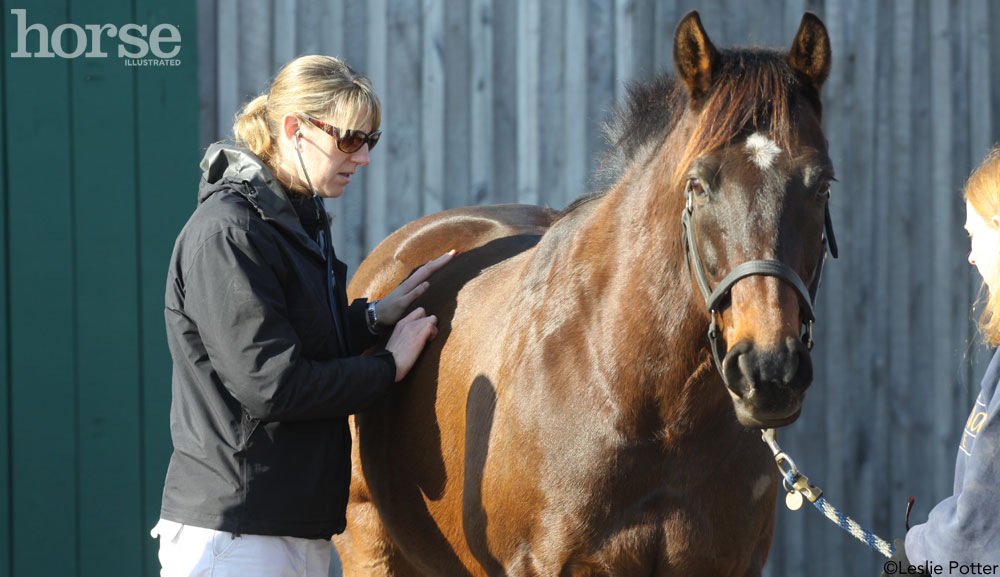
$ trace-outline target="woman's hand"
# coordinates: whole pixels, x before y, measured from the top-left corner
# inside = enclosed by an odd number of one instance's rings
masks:
[[[427,279],[438,270],[450,261],[455,254],[456,250],[451,250],[436,259],[426,263],[418,269],[387,296],[376,303],[375,310],[379,325],[390,327],[398,323],[404,313],[418,297],[425,293],[429,286]]]
[[[392,353],[396,368],[395,382],[400,382],[412,368],[426,344],[438,334],[436,316],[427,316],[423,308],[417,308],[404,318],[397,322],[385,348]]]

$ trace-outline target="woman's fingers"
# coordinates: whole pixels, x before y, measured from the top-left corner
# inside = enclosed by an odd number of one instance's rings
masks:
[[[427,316],[423,308],[417,308],[401,320],[396,326],[385,348],[393,353],[397,369],[396,382],[400,381],[411,369],[428,341],[434,338],[438,333],[436,325],[438,319],[433,315]]]
[[[376,305],[376,311],[381,323],[389,327],[397,323],[403,312],[411,306],[413,302],[427,291],[431,284],[426,280],[450,261],[455,254],[456,250],[451,250],[417,269],[410,277],[405,280],[394,290]]]
[[[426,263],[419,268],[407,279],[400,285],[406,293],[418,288],[432,275],[450,261],[456,253],[454,249],[445,253],[439,257]]]

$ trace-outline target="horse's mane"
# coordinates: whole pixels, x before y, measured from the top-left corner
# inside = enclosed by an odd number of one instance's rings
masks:
[[[798,98],[804,97],[820,115],[821,107],[818,93],[806,82],[800,80],[788,63],[786,53],[768,49],[754,48],[721,50],[717,79],[708,97],[698,104],[702,111],[701,118],[684,150],[683,158],[674,171],[675,179],[683,176],[697,156],[723,147],[742,135],[746,136],[758,130],[768,132],[779,147],[786,149],[797,126]],[[653,155],[672,131],[690,103],[688,94],[682,83],[664,72],[647,83],[631,82],[627,88],[628,98],[613,108],[610,118],[602,126],[609,150],[597,172],[598,188],[576,199],[561,214],[567,214],[588,203],[604,196],[632,165]]]

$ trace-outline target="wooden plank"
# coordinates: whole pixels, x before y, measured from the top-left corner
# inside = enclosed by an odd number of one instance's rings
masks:
[[[385,214],[387,202],[388,172],[387,168],[391,157],[386,151],[389,143],[396,139],[392,123],[394,114],[405,114],[405,111],[390,112],[387,52],[387,0],[369,0],[368,5],[368,75],[374,86],[379,92],[383,109],[382,122],[386,142],[380,144],[378,150],[382,161],[373,163],[368,167],[365,221],[365,243],[363,252],[367,254],[385,237],[387,228],[385,220]]]
[[[632,50],[633,54],[632,79],[643,80],[650,80],[658,71],[655,66],[655,8],[656,2],[652,0],[634,0],[633,17],[633,33]]]
[[[328,0],[320,4],[320,16],[316,23],[320,27],[316,33],[319,37],[320,41],[319,53],[336,57],[343,58],[344,47],[343,43],[344,7],[344,0]]]
[[[202,53],[209,56],[198,59],[199,73],[199,120],[200,132],[199,143],[201,148],[205,149],[213,142],[219,139],[218,132],[219,121],[217,105],[218,99],[218,78],[217,59],[211,56],[217,53],[218,29],[217,13],[218,5],[218,0],[203,0],[197,3],[197,44],[202,47]]]
[[[517,2],[497,0],[492,3],[493,19],[492,71],[493,123],[493,158],[492,162],[493,184],[492,195],[485,200],[489,204],[517,202],[517,173],[519,168],[517,160],[517,108],[519,89],[522,79],[519,74],[517,60],[518,43],[510,40],[518,37],[517,23],[519,6]]]
[[[565,21],[565,70],[564,125],[565,189],[560,204],[565,207],[574,199],[584,194],[588,187],[588,178],[593,170],[588,153],[587,145],[588,125],[596,121],[588,116],[587,110],[588,94],[584,87],[587,83],[587,17],[586,4],[579,2],[567,2],[564,13]]]
[[[538,128],[539,116],[538,106],[540,29],[540,0],[517,0],[518,11],[517,16],[517,101],[516,129],[517,201],[526,204],[537,204],[539,200],[538,180],[539,176],[539,132]]]
[[[76,441],[78,456],[78,510],[80,529],[77,554],[80,575],[141,575],[143,539],[141,488],[140,382],[136,176],[134,79],[153,68],[128,68],[115,56],[103,58],[79,58],[71,61],[71,156],[75,298]],[[134,13],[131,0],[116,0],[99,5],[83,2],[71,3],[70,22],[132,22],[151,28],[163,22]],[[95,146],[95,134],[110,146]],[[109,147],[118,147],[118,152],[109,155]]]
[[[6,106],[13,113],[7,116],[7,183],[12,193],[8,198],[10,334],[17,337],[10,340],[10,443],[12,538],[12,575],[76,575],[80,567],[76,555],[79,532],[78,502],[76,491],[79,472],[76,438],[75,316],[73,241],[73,186],[71,156],[71,134],[69,66],[67,59],[57,58],[11,58],[6,60]],[[65,0],[32,5],[27,12],[27,24],[43,24],[49,31],[68,22],[69,6]],[[24,5],[4,2],[5,38],[15,37],[15,22],[9,11]],[[53,534],[69,547],[70,554],[53,554],[50,545]],[[33,35],[27,47],[33,51],[38,35]]]
[[[1000,110],[1000,58],[990,58],[989,77],[990,92],[992,96],[989,108],[993,111]],[[995,25],[1000,22],[1000,5],[994,2],[987,1],[987,13],[983,20],[992,30],[996,30]],[[1000,35],[994,34],[988,34],[988,41],[989,45],[988,49],[990,54],[996,54],[1000,47]],[[990,125],[992,129],[992,134],[1000,134],[1000,113],[992,113]]]
[[[137,178],[134,187],[138,240],[138,283],[141,371],[142,508],[142,518],[130,525],[143,539],[143,574],[147,577],[159,576],[158,543],[147,536],[159,517],[164,479],[172,447],[169,435],[169,416],[172,368],[164,328],[163,305],[166,269],[176,236],[196,206],[200,153],[198,148],[197,93],[199,51],[193,32],[197,26],[197,8],[194,0],[166,4],[157,0],[135,0],[135,17],[145,22],[168,22],[178,26],[182,35],[181,66],[174,68],[150,68],[142,70],[135,75],[135,97]]]
[[[239,42],[239,28],[230,24],[239,21],[239,0],[216,0],[218,4],[217,11],[217,21],[219,25],[217,31],[216,49],[217,91],[218,102],[217,113],[217,139],[232,138],[233,119],[242,103],[239,85],[239,73],[241,57]]]
[[[445,178],[445,130],[446,78],[444,57],[445,45],[444,20],[444,0],[422,0],[422,24],[420,96],[421,127],[419,131],[422,183],[419,193],[421,202],[419,215],[442,211],[443,205]]]
[[[444,160],[442,208],[447,208],[470,205],[472,196],[471,172],[472,156],[472,100],[476,89],[473,84],[472,69],[472,53],[473,41],[470,35],[470,19],[475,5],[467,0],[445,0],[445,35],[443,49],[445,76],[445,103]],[[430,212],[430,208],[425,205],[425,212]]]
[[[241,0],[238,12],[238,44],[240,53],[238,71],[238,95],[240,105],[244,105],[253,98],[269,89],[271,71],[268,64],[272,62],[272,5],[270,0]]]
[[[932,357],[946,355],[947,349],[931,349],[934,345],[930,312],[937,304],[929,299],[930,278],[927,272],[929,256],[933,256],[930,236],[924,232],[915,235],[914,231],[927,231],[931,229],[931,195],[943,191],[930,191],[923,183],[931,182],[930,122],[926,121],[931,115],[928,97],[931,80],[928,74],[931,66],[917,65],[910,71],[907,80],[910,92],[908,126],[909,167],[908,172],[912,188],[901,194],[898,205],[905,206],[912,218],[910,236],[906,245],[909,274],[909,309],[905,309],[910,350],[916,353],[909,356],[908,369],[915,380],[906,384],[906,395],[933,398],[935,388],[948,388],[951,379],[941,382],[933,372]],[[942,409],[929,403],[914,403],[907,408],[912,424],[908,459],[911,467],[930,459],[936,452],[945,455],[943,443],[933,437],[933,422],[945,414]],[[931,59],[928,50],[929,23],[928,4],[917,2],[913,7],[910,57],[914,63],[927,63]],[[935,502],[953,493],[948,486],[940,493],[935,491],[935,475],[925,472],[919,475],[911,475],[908,483],[916,495],[930,496]],[[918,354],[929,350],[935,350],[935,355]],[[954,445],[950,450],[954,459]]]
[[[633,35],[635,11],[635,0],[614,0],[613,26],[614,30],[614,96],[615,102],[620,103],[624,102],[627,94],[626,89],[627,82],[631,80],[634,75],[633,64],[634,60],[633,49]]]
[[[910,81],[912,66],[914,3],[908,0],[894,3],[891,84],[890,97],[894,107],[887,146],[890,150],[888,172],[893,175],[887,190],[889,198],[888,219],[887,265],[888,269],[888,294],[882,302],[887,302],[891,294],[894,304],[894,312],[886,311],[886,325],[892,329],[886,336],[885,346],[889,347],[887,377],[892,401],[907,398],[913,381],[911,333],[910,262],[909,248],[914,228],[909,203],[912,188],[910,146],[912,136],[911,125],[911,104],[913,96]],[[910,440],[917,430],[910,405],[906,405],[904,410],[890,412],[891,430],[895,431],[890,470],[890,492],[897,494],[919,491],[923,483],[906,475],[918,449]],[[901,518],[903,511],[901,505],[890,502],[890,518]]]
[[[271,25],[273,55],[269,72],[272,77],[286,64],[296,57],[296,40],[297,34],[296,19],[298,0],[275,0],[273,9],[274,13]]]
[[[934,240],[931,249],[931,306],[929,311],[931,319],[932,350],[937,352],[928,359],[934,363],[929,380],[933,387],[929,393],[936,411],[949,415],[953,413],[954,396],[952,386],[958,386],[952,377],[959,361],[958,356],[949,353],[958,349],[962,340],[955,324],[964,317],[955,315],[949,296],[955,294],[952,284],[957,260],[952,239],[955,231],[953,221],[958,196],[953,191],[953,162],[929,162],[931,196],[928,200],[931,208],[930,238]],[[952,79],[953,57],[950,32],[951,24],[951,11],[947,3],[931,3],[929,19],[930,57],[930,107],[935,113],[927,115],[932,132],[930,139],[931,159],[950,159],[953,155],[952,142],[953,126],[952,101],[953,83]],[[943,467],[927,473],[933,480],[935,493],[951,490],[953,471]],[[943,441],[960,421],[939,417],[931,422],[933,437]],[[944,462],[949,452],[954,456],[954,449],[942,441],[931,446],[933,462]]]
[[[539,6],[539,21],[541,30],[546,32],[540,36],[538,65],[539,75],[537,98],[538,114],[538,138],[536,157],[538,161],[538,204],[559,208],[564,205],[566,150],[562,143],[556,145],[555,140],[546,135],[564,135],[564,124],[566,120],[564,113],[566,92],[564,84],[565,54],[563,4],[555,2],[545,2]]]
[[[871,526],[881,535],[891,535],[889,519],[883,504],[888,445],[874,440],[890,438],[887,413],[890,406],[886,388],[873,375],[873,352],[881,349],[877,324],[880,318],[874,305],[875,279],[872,274],[876,266],[870,247],[876,245],[875,231],[883,227],[885,221],[878,218],[876,206],[878,166],[873,162],[878,144],[874,129],[880,96],[877,83],[878,35],[878,12],[875,3],[867,3],[850,14],[849,45],[834,53],[834,62],[854,62],[851,86],[845,104],[849,113],[850,134],[844,148],[845,156],[836,171],[845,178],[835,188],[839,202],[853,207],[849,250],[835,266],[844,267],[853,290],[841,292],[848,301],[847,319],[851,344],[847,352],[849,369],[839,380],[828,385],[857,391],[854,397],[866,399],[870,412],[858,423],[859,429],[855,446],[870,456],[861,462],[856,486],[848,490],[856,496],[856,510],[870,515]],[[867,563],[869,559],[861,557],[857,563]]]
[[[965,37],[970,42],[968,75],[969,83],[969,105],[971,109],[971,121],[969,127],[969,137],[972,155],[977,163],[997,140],[996,133],[991,131],[994,116],[991,107],[990,76],[992,54],[990,50],[990,38],[992,34],[989,19],[989,4],[984,0],[975,0],[961,7],[968,13],[968,26]]]
[[[789,10],[784,0],[761,0],[750,4],[743,4],[744,16],[727,19],[731,22],[731,31],[741,44],[774,47],[789,47],[797,26],[789,35],[780,24],[786,21],[785,12]],[[801,18],[801,11],[797,16]]]
[[[657,73],[666,72],[674,75],[673,52],[673,41],[677,24],[684,13],[678,5],[677,0],[655,1],[655,12],[654,16],[655,22],[655,42],[654,49],[655,53],[654,64]]]
[[[299,0],[296,4],[296,33],[295,38],[297,55],[310,54],[316,54],[321,52],[321,37],[317,22],[321,19],[322,0]]]
[[[609,2],[593,2],[588,4],[587,21],[587,30],[588,68],[587,83],[583,89],[587,91],[586,134],[588,171],[593,171],[602,161],[607,149],[603,136],[601,124],[607,117],[615,97],[614,52],[614,6]]]
[[[494,143],[493,69],[494,65],[493,51],[495,14],[492,0],[474,0],[470,14],[469,36],[471,59],[470,65],[472,85],[470,107],[471,122],[470,133],[470,182],[471,196],[468,203],[473,205],[484,204],[493,197],[494,183],[493,175]]]
[[[423,181],[421,155],[413,153],[413,147],[421,141],[422,120],[421,111],[423,100],[421,74],[422,66],[420,14],[421,4],[406,0],[387,0],[387,28],[392,32],[392,41],[388,43],[388,58],[387,62],[388,80],[385,91],[387,120],[391,117],[392,133],[385,145],[386,164],[392,167],[387,177],[388,189],[392,191],[393,201],[386,205],[381,224],[386,233],[396,230],[420,215],[421,190]]]
[[[874,167],[884,167],[876,170],[871,180],[874,197],[871,224],[871,246],[876,248],[869,252],[869,273],[873,277],[872,304],[868,309],[873,327],[874,345],[868,365],[872,381],[879,386],[879,408],[884,403],[888,407],[877,414],[879,421],[876,431],[882,434],[881,439],[895,438],[902,433],[898,428],[897,414],[906,409],[891,382],[893,367],[890,361],[890,347],[895,345],[895,318],[884,310],[892,294],[889,284],[889,265],[896,257],[889,247],[892,231],[885,225],[898,217],[892,209],[889,191],[895,175],[888,168],[892,161],[893,151],[890,145],[893,118],[891,111],[880,108],[873,124],[875,145],[872,156]],[[888,102],[892,97],[892,76],[893,58],[887,57],[893,53],[893,5],[887,1],[879,1],[876,7],[874,48],[866,58],[874,58],[874,92],[870,97],[872,102]],[[899,495],[906,490],[900,481],[909,471],[894,472],[901,463],[898,454],[899,445],[880,442],[875,456],[881,454],[881,459],[875,462],[881,473],[876,475],[880,489],[885,494]],[[884,502],[878,505],[883,510],[887,524],[881,527],[888,528],[891,520],[897,520],[898,507],[886,507]]]

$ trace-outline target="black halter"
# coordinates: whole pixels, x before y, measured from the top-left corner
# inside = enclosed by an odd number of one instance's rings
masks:
[[[792,268],[780,261],[772,259],[762,259],[747,261],[735,267],[722,279],[716,288],[712,290],[696,247],[691,220],[694,208],[692,183],[689,178],[685,190],[685,207],[682,212],[682,241],[684,246],[685,260],[704,298],[711,318],[708,333],[714,361],[718,371],[728,386],[719,352],[721,337],[716,321],[716,315],[723,301],[737,282],[745,277],[757,275],[777,277],[794,288],[799,298],[805,329],[801,339],[809,350],[813,347],[812,328],[815,319],[813,305],[818,291],[827,254],[837,258],[838,252],[828,205],[825,214],[825,233],[823,237],[823,254],[811,285],[807,290],[802,280]]]

